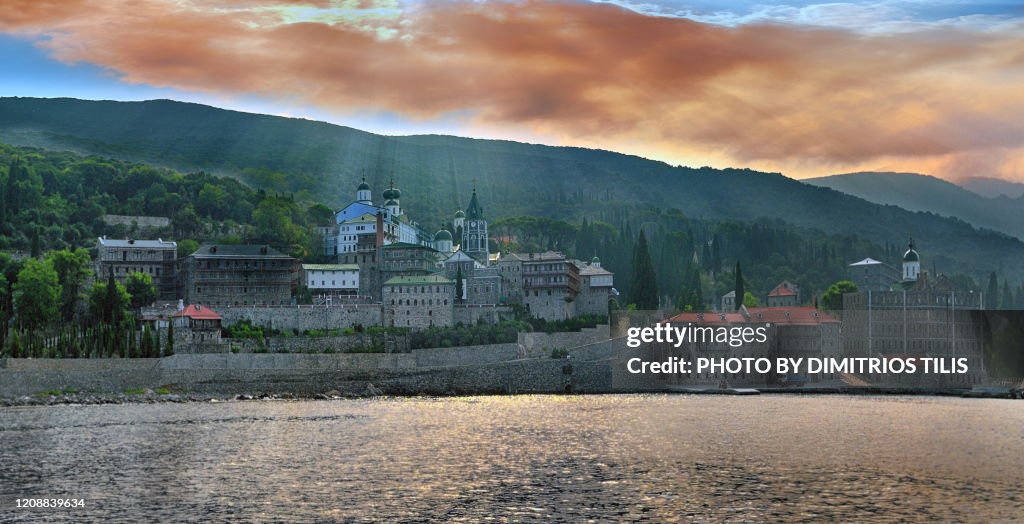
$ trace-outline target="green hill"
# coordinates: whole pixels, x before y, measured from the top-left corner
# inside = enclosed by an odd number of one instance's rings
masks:
[[[918,240],[929,269],[934,262],[943,272],[966,272],[980,277],[996,269],[1017,280],[1024,278],[1024,243],[1003,234],[975,229],[965,221],[873,203],[829,189],[817,187],[774,174],[737,169],[686,168],[607,151],[441,136],[386,137],[327,123],[238,112],[174,101],[118,102],[64,99],[0,98],[0,142],[93,154],[150,163],[186,171],[199,170],[234,176],[256,187],[294,193],[338,207],[348,202],[363,172],[378,195],[392,174],[403,192],[402,205],[429,228],[445,223],[455,209],[465,205],[475,179],[487,215],[494,217],[528,215],[574,219],[585,216],[610,221],[617,209],[679,210],[690,218],[752,220],[776,219],[833,234],[855,235],[880,244],[903,244],[911,233]]]
[[[913,211],[928,211],[944,216],[957,217],[977,226],[988,228],[1012,235],[1018,238],[1024,238],[1024,198],[1010,198],[1004,195],[988,198],[955,184],[930,176],[910,173],[863,172],[829,176],[805,180],[809,184],[830,188],[880,204],[891,204]]]

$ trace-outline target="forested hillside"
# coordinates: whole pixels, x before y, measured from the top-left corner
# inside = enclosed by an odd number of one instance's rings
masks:
[[[58,249],[95,246],[96,237],[104,234],[120,237],[138,235],[132,226],[108,225],[101,218],[106,214],[170,216],[172,226],[149,234],[178,240],[182,254],[193,251],[201,241],[269,243],[308,261],[320,260],[319,240],[314,226],[329,224],[334,219],[330,209],[315,200],[253,189],[233,179],[201,173],[186,174],[127,161],[0,145],[0,250],[39,255]],[[646,233],[661,303],[702,310],[734,286],[733,266],[742,260],[748,290],[761,297],[783,278],[802,287],[807,302],[845,275],[847,260],[869,256],[897,264],[903,248],[895,244],[880,245],[852,235],[831,235],[812,229],[795,227],[782,221],[745,222],[693,219],[677,210],[627,204],[606,207],[581,220],[523,216],[506,217],[492,221],[491,232],[501,251],[561,250],[583,260],[599,256],[605,267],[615,272],[620,304],[628,303],[633,272],[634,248],[641,228]],[[978,287],[969,276],[959,275],[966,286]],[[1020,296],[1017,281],[1008,285]],[[8,284],[19,266],[11,266]]]
[[[439,136],[386,137],[324,123],[236,112],[171,101],[127,102],[96,102],[68,99],[0,98],[0,142],[75,151],[137,161],[188,171],[200,170],[233,176],[255,188],[291,195],[298,201],[318,200],[333,208],[347,203],[360,177],[364,175],[379,194],[392,175],[403,192],[402,205],[429,230],[446,224],[454,210],[465,205],[475,179],[488,217],[543,216],[575,223],[584,218],[617,224],[626,213],[680,214],[693,219],[733,220],[766,224],[779,220],[800,228],[865,239],[879,245],[902,245],[911,234],[917,239],[926,264],[948,273],[964,272],[981,279],[993,269],[1016,279],[1024,278],[1024,243],[1003,234],[977,230],[964,221],[875,204],[830,189],[814,187],[779,175],[734,169],[686,168],[605,151]],[[849,263],[868,254],[850,254]]]
[[[829,176],[804,180],[808,183],[837,190],[875,203],[895,205],[911,211],[928,211],[939,215],[960,218],[976,226],[988,228],[1024,239],[1024,197],[1011,198],[1006,196],[985,197],[957,185],[934,177],[911,173],[863,172]]]

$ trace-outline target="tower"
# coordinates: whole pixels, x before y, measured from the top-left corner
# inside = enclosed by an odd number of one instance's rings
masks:
[[[452,225],[453,225],[453,230],[457,231],[464,226],[465,217],[465,213],[461,210],[457,210],[455,213]]]
[[[364,176],[361,183],[358,187],[356,193],[356,201],[365,204],[371,204],[371,193],[370,186],[366,182]]]
[[[914,282],[918,280],[918,276],[920,272],[920,261],[919,256],[914,246],[914,242],[911,236],[909,241],[908,248],[903,257],[903,282]]]
[[[395,187],[393,176],[392,176],[389,189],[385,190],[382,195],[385,201],[385,206],[393,217],[401,216],[401,209],[400,205],[401,191]]]
[[[479,203],[475,186],[474,187],[470,202],[465,212],[461,249],[468,255],[485,265],[488,264],[489,252],[487,222],[484,217],[482,207]]]

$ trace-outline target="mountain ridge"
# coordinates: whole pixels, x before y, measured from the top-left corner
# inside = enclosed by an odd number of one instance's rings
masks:
[[[306,196],[336,207],[349,203],[358,180],[364,175],[378,194],[393,176],[403,192],[402,205],[429,227],[441,227],[455,210],[465,206],[475,181],[489,217],[527,215],[577,220],[585,216],[615,223],[617,214],[627,206],[664,214],[677,211],[695,218],[748,221],[780,220],[832,234],[854,235],[883,244],[903,244],[911,234],[920,240],[923,255],[947,270],[978,275],[1024,257],[1024,243],[1005,234],[975,228],[963,220],[876,204],[829,188],[818,187],[777,174],[744,169],[690,168],[604,150],[441,135],[382,136],[349,127],[312,120],[257,114],[165,100],[141,102],[85,101],[74,99],[0,98],[0,141],[17,145],[61,149],[160,165],[186,171],[200,170],[237,177],[258,188]],[[928,246],[959,246],[957,251],[930,250]]]
[[[933,176],[914,173],[876,172],[858,172],[806,179],[807,183],[829,188],[879,204],[894,205],[913,211],[932,212],[943,216],[959,218],[977,226],[991,229],[1024,239],[1024,198],[1011,198],[1006,196],[984,197],[961,186]]]

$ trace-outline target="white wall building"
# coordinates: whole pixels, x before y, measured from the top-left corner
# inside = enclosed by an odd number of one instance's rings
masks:
[[[357,264],[302,264],[303,284],[315,294],[357,294],[359,287],[359,268]]]

